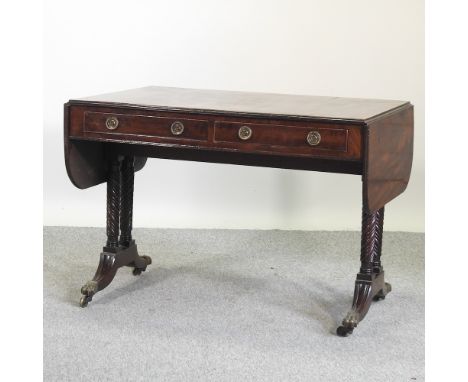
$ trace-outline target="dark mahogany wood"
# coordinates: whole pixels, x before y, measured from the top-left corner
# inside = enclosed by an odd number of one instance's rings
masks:
[[[113,141],[109,141],[106,146],[106,153],[113,156],[115,153],[128,154],[156,158],[228,164],[242,165],[247,166],[272,167],[286,169],[292,169],[327,172],[359,175],[362,174],[362,163],[358,161],[349,161],[325,158],[305,157],[299,157],[272,155],[267,156],[261,153],[245,153],[234,150],[211,148],[209,149],[201,147],[196,148],[186,147],[159,146],[156,151],[151,145],[145,145],[126,143],[118,143]]]
[[[115,276],[118,269],[124,266],[134,267],[133,274],[138,275],[145,271],[147,266],[152,262],[150,256],[139,256],[135,242],[131,237],[134,169],[134,158],[114,156],[109,162],[108,166],[109,170],[107,185],[107,211],[106,228],[107,240],[100,257],[99,264],[93,279],[87,282],[81,289],[82,296],[80,302],[80,307],[86,307],[96,293],[105,288],[110,284]],[[121,233],[119,239],[119,228]]]
[[[121,188],[120,211],[120,232],[119,245],[125,248],[129,247],[132,240],[133,212],[133,203],[134,181],[134,157],[130,156],[125,156],[122,162],[121,173]]]
[[[361,160],[361,125],[350,123],[303,121],[269,119],[228,117],[224,115],[206,114],[186,114],[178,112],[168,112],[128,109],[124,118],[118,108],[86,107],[69,105],[70,115],[69,137],[74,140],[85,139],[104,142],[148,143],[156,146],[205,148],[232,151],[283,155],[291,157],[311,157],[337,159]],[[307,136],[310,131],[319,131],[323,136],[319,146],[310,146],[307,142]],[[240,126],[249,126],[253,131],[251,139],[244,141],[237,136]],[[172,135],[170,129],[172,123],[177,121],[184,122],[185,131],[179,136]],[[119,119],[119,127],[114,130],[106,129],[105,119],[112,116]]]
[[[209,121],[201,119],[175,118],[145,115],[133,115],[129,116],[124,114],[116,113],[90,112],[85,112],[83,130],[84,135],[90,136],[94,133],[98,133],[106,135],[125,135],[128,139],[132,139],[145,141],[145,137],[154,137],[163,140],[167,139],[177,141],[208,141],[208,129]],[[171,132],[171,124],[177,121],[182,122],[185,128],[181,136],[174,136]],[[106,119],[112,116],[118,118],[119,124],[117,130],[109,130],[106,126]]]
[[[272,118],[276,115],[279,119],[288,118],[309,118],[329,120],[364,121],[409,103],[405,101],[366,99],[301,95],[291,95],[247,92],[191,89],[150,86],[146,87],[90,97],[72,100],[72,104],[78,104],[121,107],[128,106],[132,108],[157,110],[162,111],[180,111],[186,113],[214,113],[220,115],[247,117],[262,117]]]
[[[391,288],[384,280],[384,274],[380,259],[382,243],[384,206],[404,191],[408,183],[411,170],[413,143],[413,107],[409,102],[399,101],[253,93],[154,87],[148,87],[92,97],[72,100],[65,104],[64,137],[66,170],[74,186],[86,188],[105,182],[108,186],[107,243],[94,279],[83,287],[82,307],[91,301],[93,295],[111,282],[119,266],[127,265],[135,267],[134,273],[139,274],[152,260],[139,256],[131,234],[134,172],[143,168],[147,157],[341,173],[361,175],[363,182],[363,200],[361,268],[357,277],[353,305],[338,331],[338,335],[349,335],[367,313],[372,300],[384,298]],[[310,134],[319,135],[319,141],[307,140]]]
[[[107,242],[104,251],[113,251],[118,247],[119,231],[121,188],[121,181],[120,160],[115,159],[110,161],[109,170],[109,175],[107,183],[107,213],[106,226]]]
[[[285,154],[292,156],[307,156],[345,158],[359,160],[361,153],[360,147],[361,139],[359,129],[355,127],[327,124],[305,123],[301,126],[284,124],[276,124],[252,123],[225,121],[214,121],[214,143],[217,147],[230,148],[246,152],[259,152]],[[307,142],[307,136],[310,131],[318,132],[321,137],[320,143],[316,146],[311,147]],[[239,129],[244,126],[248,126],[252,131],[252,136],[248,141],[242,142],[238,135]]]
[[[369,211],[376,211],[403,192],[406,188],[410,177],[413,153],[413,108],[410,104],[405,107],[381,116],[370,121],[366,124],[364,132],[365,147],[363,184],[364,206]]]
[[[356,279],[352,307],[344,319],[341,326],[337,329],[337,335],[344,336],[351,334],[360,321],[364,319],[369,310],[372,301],[383,299],[391,290],[391,285],[384,282],[384,271],[381,262],[381,257],[383,233],[384,207],[372,213],[363,208],[362,219],[361,254],[361,267]]]
[[[68,176],[70,180],[77,188],[84,189],[106,182],[108,173],[108,163],[105,157],[106,147],[102,142],[92,141],[83,141],[70,139],[72,135],[70,131],[70,116],[68,103],[64,106],[64,144],[65,164]],[[146,163],[147,157],[135,157],[135,171],[141,170]]]

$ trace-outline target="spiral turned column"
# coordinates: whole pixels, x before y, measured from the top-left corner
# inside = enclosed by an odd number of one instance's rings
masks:
[[[110,249],[114,249],[118,247],[119,227],[120,194],[120,161],[117,159],[110,161],[108,181],[107,182],[107,211],[106,228],[107,240],[106,247]]]
[[[107,215],[106,224],[107,242],[100,256],[99,264],[93,279],[87,282],[81,289],[82,296],[80,300],[80,306],[85,307],[91,302],[95,294],[108,286],[114,278],[118,269],[124,266],[133,267],[133,274],[138,275],[145,271],[152,261],[149,256],[139,256],[137,247],[131,235],[132,226],[134,167],[134,158],[119,156],[109,161],[109,170],[107,182]]]
[[[391,290],[391,285],[385,282],[383,269],[380,262],[380,258],[382,246],[383,228],[384,208],[383,207],[375,212],[370,213],[363,209],[362,218],[361,255],[361,264],[360,271],[356,279],[352,307],[343,320],[342,325],[337,328],[337,335],[345,337],[352,333],[360,321],[365,317],[369,310],[372,301],[383,299]]]
[[[370,274],[381,271],[381,265],[380,258],[382,246],[383,229],[384,207],[372,213],[367,212],[363,209],[362,218],[361,254],[361,264],[360,273],[365,274]]]
[[[128,247],[132,241],[132,237],[131,233],[132,229],[133,207],[134,177],[134,157],[125,157],[122,163],[121,172],[121,183],[120,216],[120,228],[121,234],[119,244],[124,247]]]
[[[384,207],[381,208],[381,209],[377,211],[378,215],[378,239],[378,245],[377,252],[376,256],[373,261],[373,272],[376,273],[382,272],[383,268],[381,264],[381,258],[382,248],[383,236],[384,214]]]

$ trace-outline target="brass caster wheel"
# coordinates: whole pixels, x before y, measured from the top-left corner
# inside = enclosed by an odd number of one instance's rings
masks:
[[[391,285],[389,283],[385,283],[385,284],[384,288],[377,293],[373,298],[373,302],[374,301],[384,300],[386,296],[392,289]]]
[[[152,260],[151,257],[144,255],[140,257],[144,258],[147,264],[148,265],[152,264]]]
[[[348,328],[343,326],[339,326],[336,331],[337,335],[341,337],[346,337],[351,334],[352,334],[353,330],[353,328]]]
[[[133,274],[133,275],[137,276],[141,274],[144,271],[146,271],[146,267],[152,263],[152,261],[151,257],[147,256],[141,256],[142,259],[144,259],[145,263],[144,267],[140,268],[135,267],[132,272]]]
[[[87,296],[83,295],[80,300],[80,307],[85,308],[88,304],[88,303],[90,300],[91,299]]]

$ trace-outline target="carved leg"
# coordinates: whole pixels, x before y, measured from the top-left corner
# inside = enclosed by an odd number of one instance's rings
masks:
[[[132,221],[133,187],[134,173],[133,161],[133,157],[130,158],[124,158],[123,162],[119,159],[112,160],[110,164],[109,174],[107,184],[107,215],[106,224],[107,242],[100,256],[100,262],[96,272],[92,280],[87,282],[81,289],[82,296],[80,302],[80,307],[86,307],[96,293],[109,285],[113,279],[118,269],[123,266],[134,266],[141,273],[152,260],[148,257],[139,257],[136,245],[131,237]],[[119,241],[119,225],[122,232]]]
[[[120,235],[119,244],[121,248],[134,248],[137,254],[137,251],[135,242],[132,238],[132,234],[133,202],[134,178],[134,157],[125,157],[122,163],[121,198],[120,223],[121,237]],[[133,272],[134,275],[138,275],[142,272],[146,270],[147,265],[151,264],[153,260],[148,256],[140,256],[136,255],[135,259],[126,265],[134,267]]]
[[[369,310],[372,300],[384,299],[387,293],[391,292],[391,285],[384,282],[384,273],[380,258],[381,256],[383,229],[384,207],[374,213],[368,213],[363,210],[362,223],[361,254],[361,267],[356,279],[354,295],[352,307],[342,322],[342,326],[338,327],[337,332],[338,336],[345,336],[351,334],[360,321],[362,321]]]

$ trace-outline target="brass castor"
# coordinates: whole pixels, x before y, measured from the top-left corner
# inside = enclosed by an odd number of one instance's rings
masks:
[[[93,295],[98,291],[98,282],[94,280],[91,280],[86,283],[81,289],[81,291],[82,297],[81,297],[79,305],[83,308],[87,306],[90,301],[91,303]]]
[[[80,307],[84,308],[87,307],[88,303],[89,302],[91,301],[91,297],[84,295],[83,294],[80,300],[80,304],[79,302]]]
[[[145,256],[141,256],[141,258],[143,258],[145,260],[146,264],[143,268],[135,267],[132,272],[135,276],[139,275],[144,271],[146,271],[146,267],[152,263],[152,261],[151,257],[147,256],[143,255]]]
[[[375,301],[384,300],[386,296],[392,289],[391,284],[385,282],[384,287],[385,288],[381,290],[373,297],[373,301]]]
[[[351,334],[352,334],[353,330],[353,328],[343,327],[345,326],[339,326],[336,331],[337,335],[341,337],[346,337]]]
[[[140,256],[145,259],[147,264],[148,265],[152,264],[152,260],[150,256],[142,255],[144,256]]]

